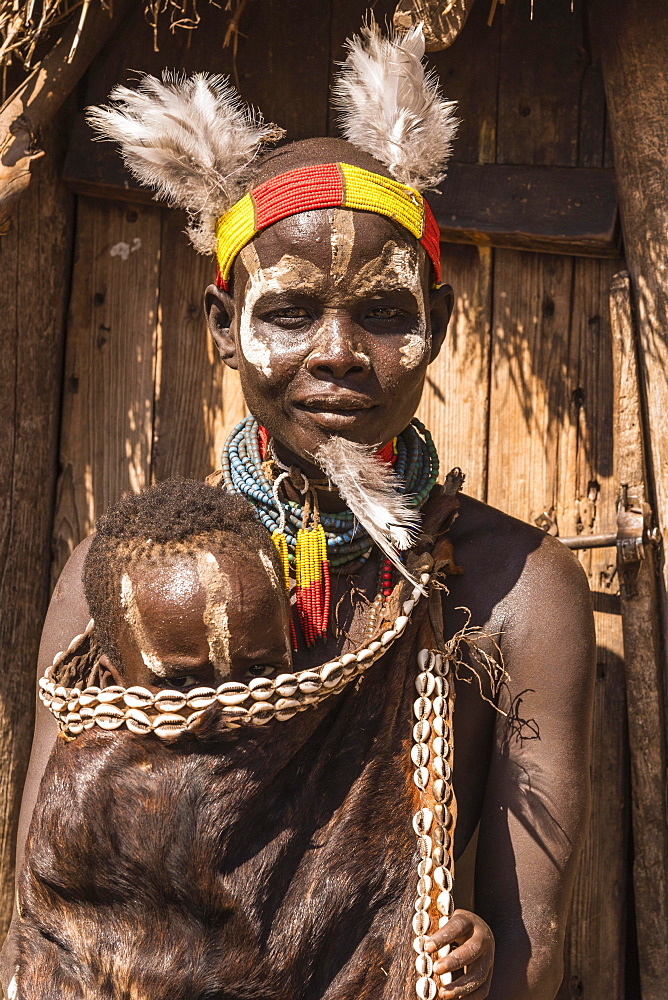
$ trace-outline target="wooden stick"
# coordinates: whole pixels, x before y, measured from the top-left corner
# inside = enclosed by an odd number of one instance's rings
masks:
[[[0,108],[0,233],[6,232],[10,216],[19,196],[29,186],[31,163],[43,154],[39,144],[40,130],[48,123],[75,86],[94,58],[135,4],[131,0],[116,0],[112,15],[98,3],[87,10],[85,30],[80,31],[81,19],[74,20],[51,50]]]
[[[629,596],[624,587],[620,595],[627,685],[627,708],[632,780],[632,809],[634,848],[634,888],[642,994],[643,1000],[664,1000],[668,974],[668,950],[665,943],[668,930],[668,833],[665,790],[666,774],[666,738],[663,708],[662,662],[659,629],[660,611],[654,550],[647,545],[645,559],[641,562],[634,596]],[[615,423],[614,453],[615,479],[620,490],[625,488],[629,504],[641,510],[647,502],[641,405],[629,273],[621,272],[613,277],[610,295],[610,307],[613,348]]]

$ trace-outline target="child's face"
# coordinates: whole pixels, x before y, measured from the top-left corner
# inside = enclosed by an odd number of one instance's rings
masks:
[[[291,650],[287,596],[267,551],[251,552],[246,544],[237,542],[226,545],[224,552],[217,546],[198,548],[189,553],[164,556],[135,566],[123,576],[119,598],[122,606],[123,622],[118,642],[122,671],[116,670],[105,657],[101,662],[108,675],[106,682],[127,686],[140,685],[156,690],[167,687],[217,686],[226,680],[238,680],[247,683],[255,676],[269,675],[291,670]]]

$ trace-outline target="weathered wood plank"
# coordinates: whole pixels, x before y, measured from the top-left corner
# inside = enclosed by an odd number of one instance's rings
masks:
[[[559,1000],[575,1000],[579,997],[620,1000],[625,997],[626,904],[629,816],[628,787],[629,773],[621,622],[614,548],[584,551],[579,554],[593,592],[597,639],[597,660],[592,749],[592,813],[575,887],[565,957],[565,975]],[[569,404],[562,432],[559,487],[557,504],[559,528],[563,535],[616,532],[616,491],[612,465],[612,350],[610,326],[605,303],[614,262],[575,260],[573,300],[567,377]],[[595,923],[599,931],[593,938],[590,929]]]
[[[451,284],[455,294],[455,309],[444,346],[438,359],[429,369],[419,414],[434,434],[445,474],[453,465],[460,465],[466,476],[465,492],[485,501],[487,495],[487,453],[492,295],[493,251],[487,247],[474,248],[442,243],[441,251],[443,280]],[[498,25],[491,30],[486,27],[482,9],[479,4],[473,11],[465,32],[455,45],[446,52],[430,53],[429,62],[439,72],[442,89],[448,98],[460,102],[462,119],[455,145],[457,159],[465,163],[492,163],[496,154],[497,82],[500,29]],[[443,194],[431,197],[435,211],[450,197],[448,177],[443,185]]]
[[[155,357],[157,324],[160,238],[160,211],[154,208],[80,199],[77,221],[76,252],[68,326],[60,452],[61,469],[54,525],[54,579],[75,545],[92,530],[97,517],[126,489],[139,490],[150,482]]]
[[[657,1000],[664,996],[668,977],[668,823],[666,799],[667,756],[664,705],[664,686],[659,630],[659,598],[653,549],[648,547],[638,575],[635,595],[621,594],[628,700],[628,721],[631,759],[634,850],[634,881],[641,982],[643,1000]],[[617,483],[627,488],[629,501],[640,510],[648,498],[641,410],[641,401],[636,353],[637,344],[633,321],[630,278],[625,271],[615,275],[611,288],[610,303],[615,352],[615,468]]]
[[[580,83],[589,61],[585,42],[581,11],[571,16],[561,3],[541,4],[540,15],[530,20],[525,4],[508,4],[501,10],[502,34],[499,79],[499,103],[497,163],[575,166],[577,162],[578,128],[580,109]]]
[[[243,14],[236,58],[232,47],[223,48],[223,39],[230,16],[217,5],[201,4],[201,21],[196,31],[180,31],[160,37],[160,52],[153,52],[151,36],[140,8],[111,46],[105,49],[87,77],[85,104],[104,103],[113,84],[136,79],[137,69],[159,76],[164,68],[177,67],[181,73],[210,72],[229,75],[245,101],[261,109],[266,119],[275,121],[286,128],[290,141],[326,133],[327,117],[330,35],[329,3],[304,4],[302,0],[283,0],[279,16],[269,16],[263,4],[249,4]],[[128,175],[112,143],[95,143],[81,113],[75,118],[63,175],[72,188],[85,194],[147,202],[152,198]]]
[[[203,305],[203,291],[215,276],[215,266],[211,260],[196,254],[184,233],[184,218],[178,213],[165,210],[163,215],[161,241],[163,246],[159,298],[160,321],[159,362],[156,382],[152,461],[152,477],[157,481],[175,475],[202,479],[219,467],[224,437],[223,418],[224,366],[218,357],[206,327]]]
[[[0,164],[0,230],[4,230],[17,198],[30,182],[31,163],[43,153],[39,146],[41,132],[50,122],[106,41],[125,19],[132,0],[119,0],[113,8],[94,5],[87,10],[84,29],[79,38],[80,22],[73,17],[61,36],[0,108],[0,146],[2,153]]]
[[[665,173],[668,144],[668,78],[664,72],[668,55],[668,7],[660,0],[650,0],[642,4],[627,4],[614,0],[604,4],[594,0],[589,5],[591,33],[600,51],[618,182],[621,222],[637,321],[639,372],[647,432],[648,491],[655,505],[655,518],[666,544],[668,537],[668,244],[668,202]],[[652,687],[642,693],[629,683],[629,719],[633,718],[634,731],[630,734],[633,769],[634,834],[640,835],[634,870],[642,1000],[664,998],[668,976],[668,901],[668,862],[665,845],[666,829],[665,803],[666,799],[666,758],[659,748],[665,739],[656,717],[655,690],[664,690],[668,679],[665,625],[668,613],[668,559],[660,559],[659,603],[662,607],[662,670],[653,665],[657,641],[650,609],[653,599],[652,554],[641,574],[638,598],[642,610],[628,609],[624,625],[631,668],[644,669]],[[645,831],[658,830],[658,839],[645,838]],[[640,760],[645,746],[651,751],[646,763]],[[647,812],[647,828],[637,826]],[[631,707],[631,696],[641,699]],[[665,700],[662,719],[665,727]]]
[[[487,449],[492,253],[489,249],[457,247],[442,245],[442,279],[451,284],[455,292],[455,308],[445,343],[438,358],[428,369],[419,415],[433,435],[441,458],[443,476],[453,465],[460,465],[466,476],[465,492],[484,500],[487,493]]]
[[[567,417],[569,400],[566,382],[571,305],[572,262],[569,258],[498,250],[495,255],[494,283],[492,384],[491,388],[488,477],[488,501],[524,520],[534,521],[544,511],[555,507],[559,491],[560,448],[563,424]]]
[[[668,539],[668,304],[668,198],[666,192],[666,151],[668,147],[668,77],[665,71],[668,54],[668,9],[662,0],[649,0],[641,4],[628,4],[615,0],[604,3],[594,0],[589,4],[592,36],[600,50],[614,151],[626,259],[637,308],[641,379],[645,390],[648,427],[648,457],[657,503],[656,515],[664,540]],[[662,598],[664,617],[668,611],[668,561],[662,560]]]
[[[0,239],[0,369],[2,373],[2,423],[0,431],[0,653],[4,667],[0,677],[0,933],[4,936],[12,911],[14,855],[18,808],[30,749],[34,698],[34,674],[42,619],[48,602],[50,537],[57,466],[58,428],[65,318],[70,275],[73,204],[57,175],[62,153],[57,135],[62,132],[62,116],[42,136],[46,155],[34,166],[32,183],[17,208],[9,234]]]
[[[484,4],[477,4],[472,11],[465,29],[455,45],[445,51],[429,53],[428,61],[438,72],[443,92],[447,98],[458,102],[458,113],[461,120],[454,146],[454,158],[461,163],[493,163],[496,155],[498,82],[501,28],[500,17],[490,29],[486,24],[487,12]],[[447,195],[447,179],[443,189]],[[436,195],[434,205],[440,200]]]

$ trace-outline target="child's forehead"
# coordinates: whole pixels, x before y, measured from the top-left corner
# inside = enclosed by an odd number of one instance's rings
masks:
[[[174,549],[164,547],[132,566],[124,578],[129,577],[138,597],[151,595],[175,603],[195,600],[203,594],[226,591],[238,581],[240,576],[254,579],[259,573],[259,583],[266,577],[272,585],[275,574],[269,554],[257,544],[243,538],[230,535],[223,540],[217,539],[193,542],[192,546],[180,546]]]

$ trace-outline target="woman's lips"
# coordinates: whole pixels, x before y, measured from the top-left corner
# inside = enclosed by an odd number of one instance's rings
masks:
[[[362,415],[378,407],[377,405],[367,398],[349,394],[337,394],[335,395],[320,395],[306,398],[294,403],[295,408],[309,415],[310,419],[317,425],[331,431],[342,430],[355,424]]]
[[[295,401],[294,405],[300,409],[320,413],[339,413],[346,414],[374,408],[377,404],[365,397],[351,394],[337,394],[333,395],[321,395],[308,397],[303,400]]]

